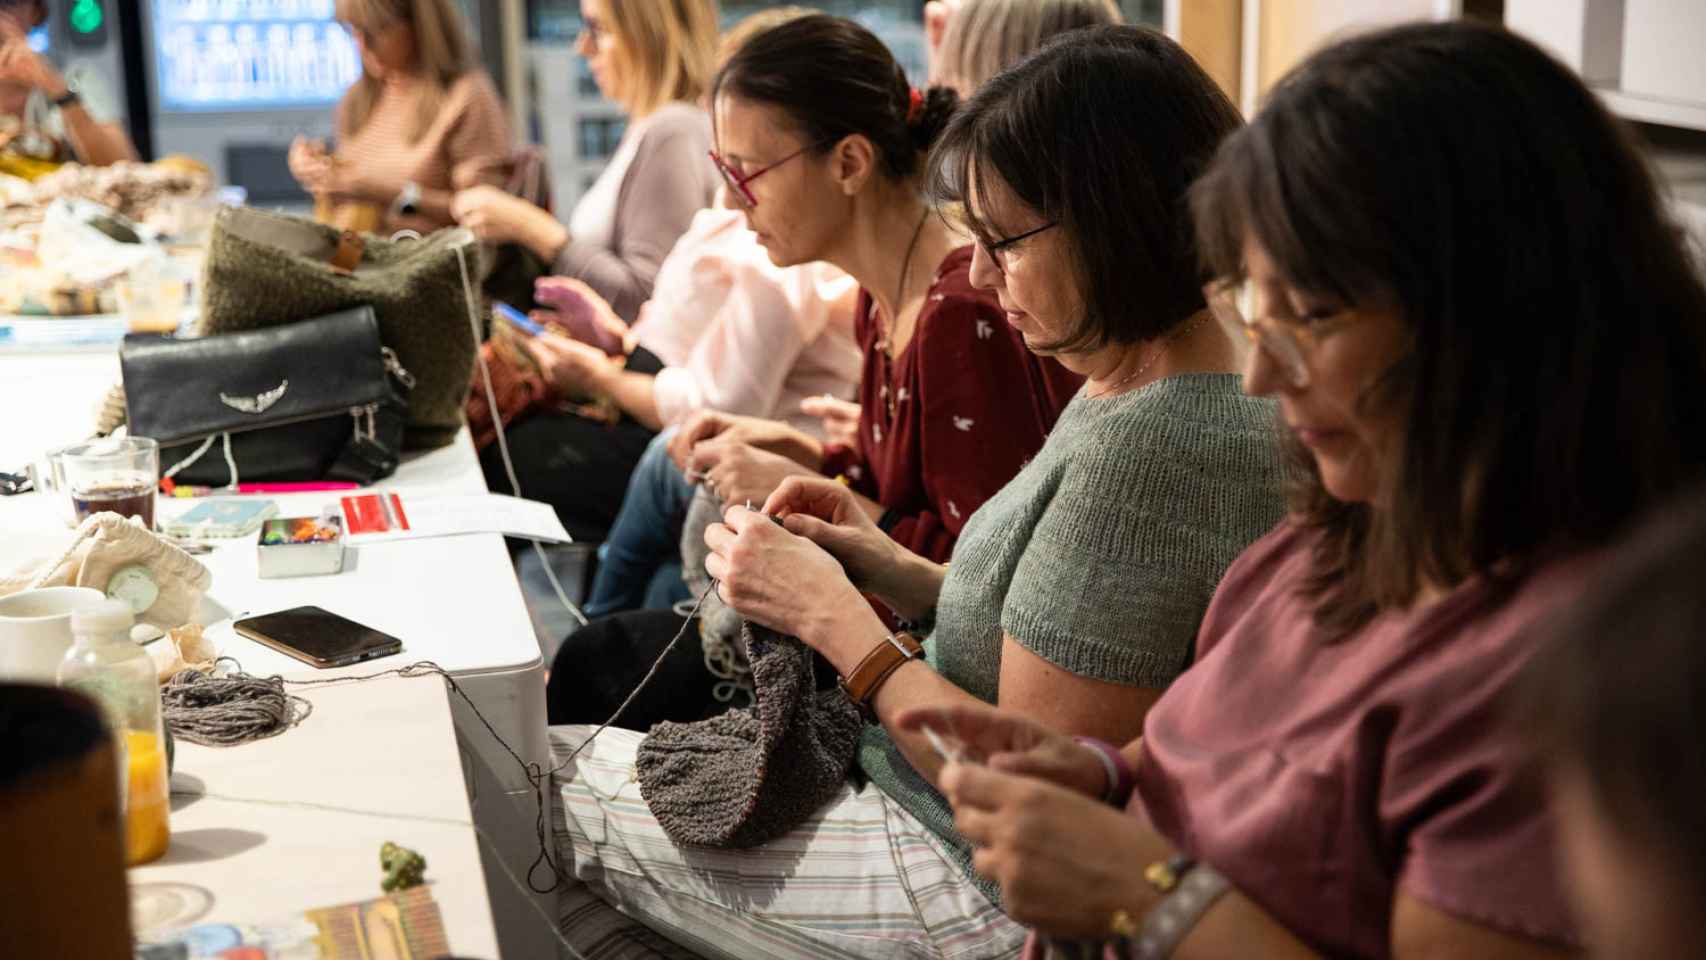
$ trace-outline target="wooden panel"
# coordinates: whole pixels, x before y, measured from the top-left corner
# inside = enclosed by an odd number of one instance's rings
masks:
[[[1240,101],[1243,0],[1180,0],[1178,11],[1178,40],[1215,80],[1235,104]]]
[[[1355,32],[1417,19],[1435,19],[1443,9],[1437,0],[1260,0],[1258,90],[1263,95],[1285,73],[1319,47]]]

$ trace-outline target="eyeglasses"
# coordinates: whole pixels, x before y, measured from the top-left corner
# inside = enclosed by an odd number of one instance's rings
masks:
[[[708,155],[723,177],[734,195],[749,209],[756,207],[758,201],[747,186],[751,181],[809,151],[831,142],[826,140],[804,146],[785,157],[749,174],[740,174],[714,150],[708,151]]]
[[[1036,235],[1058,226],[1058,222],[1050,221],[1040,226],[1013,236],[986,242],[980,240],[985,252],[998,268],[1005,271],[1006,267],[1004,252],[1013,246]]]
[[[1235,340],[1241,337],[1257,348],[1264,350],[1278,365],[1292,387],[1299,389],[1308,386],[1310,379],[1308,359],[1326,336],[1341,328],[1345,322],[1354,319],[1355,311],[1349,308],[1301,319],[1247,316],[1240,304],[1249,301],[1250,292],[1247,282],[1227,279],[1212,283],[1203,290],[1211,312],[1222,326]]]

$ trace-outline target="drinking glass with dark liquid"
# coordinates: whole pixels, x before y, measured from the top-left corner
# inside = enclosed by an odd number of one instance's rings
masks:
[[[151,531],[154,526],[156,493],[159,473],[158,446],[155,440],[139,437],[98,439],[66,449],[60,454],[65,484],[78,523],[97,513],[112,512],[128,518],[136,518]]]

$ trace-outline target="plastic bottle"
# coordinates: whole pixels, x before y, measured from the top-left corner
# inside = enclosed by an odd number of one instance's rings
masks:
[[[72,614],[73,644],[58,669],[59,685],[83,692],[99,703],[114,734],[120,759],[120,789],[125,818],[126,864],[132,866],[152,861],[165,853],[169,840],[169,790],[159,691],[153,661],[129,636],[135,617],[127,603],[110,600]]]

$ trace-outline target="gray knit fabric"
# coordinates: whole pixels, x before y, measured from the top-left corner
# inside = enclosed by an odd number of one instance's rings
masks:
[[[662,829],[678,844],[749,848],[791,831],[834,796],[848,779],[864,719],[840,687],[815,692],[810,650],[797,640],[750,624],[743,632],[756,690],[756,705],[693,723],[664,722],[654,725],[642,741],[635,762],[642,795]]]
[[[1220,577],[1238,553],[1282,519],[1282,467],[1272,402],[1246,397],[1235,374],[1194,374],[1171,377],[1115,398],[1089,399],[1081,392],[1067,407],[1037,457],[968,520],[957,542],[936,611],[936,627],[926,642],[927,659],[946,679],[987,702],[996,698],[1004,633],[1035,654],[1077,675],[1130,686],[1165,687],[1189,664],[1198,627]],[[953,828],[951,810],[942,796],[913,770],[881,726],[866,727],[858,761],[868,777],[948,844],[969,874],[971,852]],[[994,885],[979,883],[994,898]]]

